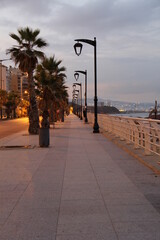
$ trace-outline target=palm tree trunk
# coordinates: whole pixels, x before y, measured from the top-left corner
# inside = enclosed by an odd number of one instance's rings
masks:
[[[53,106],[53,102],[51,103],[50,112],[50,122],[52,122],[53,124],[54,120],[54,113]]]
[[[13,112],[15,113],[13,115],[15,119],[16,117],[16,108],[14,106]]]
[[[42,128],[49,128],[50,127],[49,120],[49,113],[47,107],[43,112],[42,116],[43,118],[41,124]]]
[[[36,99],[34,84],[33,77],[33,72],[29,73],[28,74],[28,82],[29,96],[29,100],[30,104],[29,109],[29,128],[28,130],[30,134],[38,134],[39,132],[39,117],[37,104]]]

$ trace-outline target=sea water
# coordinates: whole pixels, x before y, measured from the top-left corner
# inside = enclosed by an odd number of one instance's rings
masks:
[[[119,116],[126,117],[141,118],[148,118],[149,114],[148,112],[138,112],[136,113],[125,113],[113,114],[110,115],[114,116]]]

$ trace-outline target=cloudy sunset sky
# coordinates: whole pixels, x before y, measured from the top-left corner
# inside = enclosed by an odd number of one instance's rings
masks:
[[[88,70],[88,97],[92,98],[94,95],[94,82],[93,75],[94,71],[93,58],[93,47],[86,44],[83,45],[82,53],[79,57],[75,55],[73,47],[74,43],[74,39],[79,38],[92,39],[97,38],[98,87],[98,97],[100,98],[123,101],[138,102],[153,102],[157,99],[160,103],[160,0],[63,0],[0,0],[0,59],[8,58],[5,53],[6,49],[12,47],[16,42],[9,37],[9,33],[17,33],[17,28],[29,26],[33,29],[40,28],[40,36],[48,42],[49,46],[43,49],[43,50],[48,57],[54,55],[58,59],[63,59],[63,64],[67,69],[67,77],[66,82],[69,88],[70,97],[71,97],[72,87],[74,81],[74,70]],[[14,63],[5,61],[5,65],[10,65],[14,66]],[[84,77],[83,75],[78,79],[84,83]]]

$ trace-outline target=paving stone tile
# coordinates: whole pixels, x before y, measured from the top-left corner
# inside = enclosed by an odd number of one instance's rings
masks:
[[[62,200],[74,200],[91,199],[102,199],[102,197],[99,189],[94,187],[86,187],[85,184],[83,185],[81,185],[73,187],[71,185],[70,189],[68,186],[68,188],[64,188],[63,191],[62,196]]]
[[[50,147],[45,149],[38,147],[38,139],[37,136],[29,136],[25,137],[18,134],[14,137],[9,138],[5,140],[7,144],[29,143],[37,145],[37,147],[31,150],[15,151],[2,151],[0,159],[0,210],[3,209],[0,213],[0,240],[79,240],[84,239],[91,240],[142,240],[159,240],[160,215],[158,212],[159,196],[160,192],[159,188],[160,178],[151,175],[151,171],[147,169],[132,157],[101,135],[92,133],[92,126],[86,125],[72,114],[66,118],[64,123],[55,123],[55,129],[50,129],[51,143]]]
[[[28,188],[23,195],[20,200],[20,202],[22,201],[27,203],[28,201],[28,203],[32,201],[36,204],[38,201],[43,207],[43,204],[52,203],[53,200],[56,204],[56,201],[59,202],[61,197],[61,189],[59,189],[56,191],[49,191],[46,189],[42,191],[38,189],[35,189],[31,188],[33,189]]]
[[[74,180],[70,181],[72,180],[68,181],[64,181],[63,184],[63,188],[65,191],[66,187],[67,189],[70,188],[68,189],[73,188],[82,188],[80,187],[85,188],[89,188],[93,189],[91,188],[96,189],[97,187],[97,183],[96,179],[93,181],[90,180],[86,181],[87,180],[82,181],[78,180],[74,181],[76,180],[72,181]]]
[[[148,220],[153,221],[155,220],[160,221],[160,214],[150,205],[114,205],[110,205],[108,206],[107,206],[109,213],[113,222],[128,221],[146,221]]]
[[[150,233],[159,233],[160,231],[160,221],[156,221],[155,220],[151,221],[134,221],[122,222],[124,221],[118,222],[114,222],[114,224],[113,224],[115,229],[118,234],[120,233],[124,234],[131,233],[143,233],[147,234],[147,232],[150,236]]]
[[[92,238],[96,240],[101,239],[110,239],[117,240],[117,238],[114,230],[111,224],[111,223],[97,222],[98,223],[92,222],[91,221],[86,224],[87,223],[81,223],[63,224],[58,224],[58,228],[57,233],[60,238],[59,234],[60,235],[64,235],[64,240],[66,236],[67,237],[68,237],[67,235],[85,236],[89,236],[89,240],[90,239]]]
[[[27,191],[29,192],[42,191],[42,192],[47,190],[48,191],[50,192],[51,191],[55,192],[62,188],[62,184],[63,182],[62,180],[58,181],[60,180],[56,181],[55,179],[55,183],[53,183],[48,181],[44,182],[42,180],[40,184],[38,181],[34,181],[30,182],[29,186],[27,187]]]
[[[16,207],[12,213],[7,221],[7,224],[18,223],[20,222],[22,226],[24,226],[31,223],[35,223],[39,225],[46,225],[51,226],[54,224],[52,223],[57,223],[58,214],[59,208],[56,204],[53,208],[35,208],[27,207],[26,206],[25,211],[23,206],[20,206]]]
[[[98,239],[105,240],[117,240],[117,238],[115,234],[116,233],[95,233],[95,232],[92,234],[83,234],[79,235],[81,234],[77,235],[79,234],[69,235],[58,235],[56,236],[56,240],[87,240],[85,239],[90,240],[100,240]]]
[[[142,233],[136,232],[138,233],[133,232],[135,233],[130,233],[124,234],[122,233],[118,235],[119,239],[120,240],[138,240],[136,239],[141,240],[152,240],[150,239],[155,240],[159,240],[160,238],[160,233],[153,233],[155,232],[149,233]]]
[[[6,228],[5,226],[1,232],[1,240],[43,240],[53,240],[53,239],[55,235],[56,223],[52,222],[52,224],[47,224],[44,222],[39,222],[38,220],[36,221],[32,221],[26,224],[21,222],[9,222]]]
[[[138,204],[143,205],[150,205],[149,201],[146,199],[145,198],[143,194],[139,192],[107,192],[103,192],[103,198],[104,198],[107,205],[107,206],[112,205],[134,205]]]
[[[107,192],[110,193],[117,193],[121,194],[122,193],[128,193],[126,192],[132,193],[136,193],[138,191],[137,188],[137,187],[130,183],[122,184],[120,182],[114,183],[113,181],[113,184],[107,182],[99,181],[98,181],[102,194],[107,194]]]
[[[59,224],[66,223],[78,223],[97,222],[109,222],[109,217],[106,212],[106,209],[102,200],[75,200],[77,201],[71,200],[73,201],[63,201],[61,202],[59,218]]]
[[[25,208],[35,208],[33,209],[38,208],[45,209],[49,208],[53,210],[53,209],[58,210],[59,207],[60,197],[56,196],[56,192],[55,195],[53,198],[48,198],[47,196],[43,196],[39,197],[41,196],[32,197],[28,198],[30,197],[25,197],[21,199],[18,203],[18,207]]]

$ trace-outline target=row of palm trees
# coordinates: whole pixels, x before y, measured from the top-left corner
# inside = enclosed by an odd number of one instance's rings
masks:
[[[11,58],[19,68],[23,72],[28,72],[28,81],[29,103],[29,128],[28,130],[30,134],[38,134],[39,130],[39,115],[37,103],[36,98],[38,94],[39,98],[39,106],[42,112],[42,116],[43,118],[42,123],[42,127],[49,127],[49,114],[51,119],[53,119],[53,115],[54,109],[58,108],[63,107],[62,111],[64,111],[64,107],[67,107],[68,97],[67,88],[65,84],[66,74],[65,76],[66,67],[59,67],[62,62],[61,60],[56,60],[54,55],[51,57],[47,58],[44,53],[40,50],[48,45],[46,41],[39,37],[40,29],[33,30],[28,27],[18,29],[18,34],[11,33],[10,35],[18,44],[6,50],[6,54],[10,54]]]
[[[54,120],[55,114],[56,113],[52,111],[60,108],[62,113],[67,107],[67,103],[68,97],[67,88],[65,85],[65,77],[66,79],[65,71],[66,71],[65,67],[61,67],[58,65],[60,65],[62,61],[61,60],[57,61],[53,55],[53,57],[47,58],[44,59],[41,64],[38,64],[36,68],[35,78],[36,90],[37,95],[40,97],[39,106],[42,112],[42,116],[43,118],[41,124],[42,127],[45,128],[49,127],[49,115],[52,123]]]

